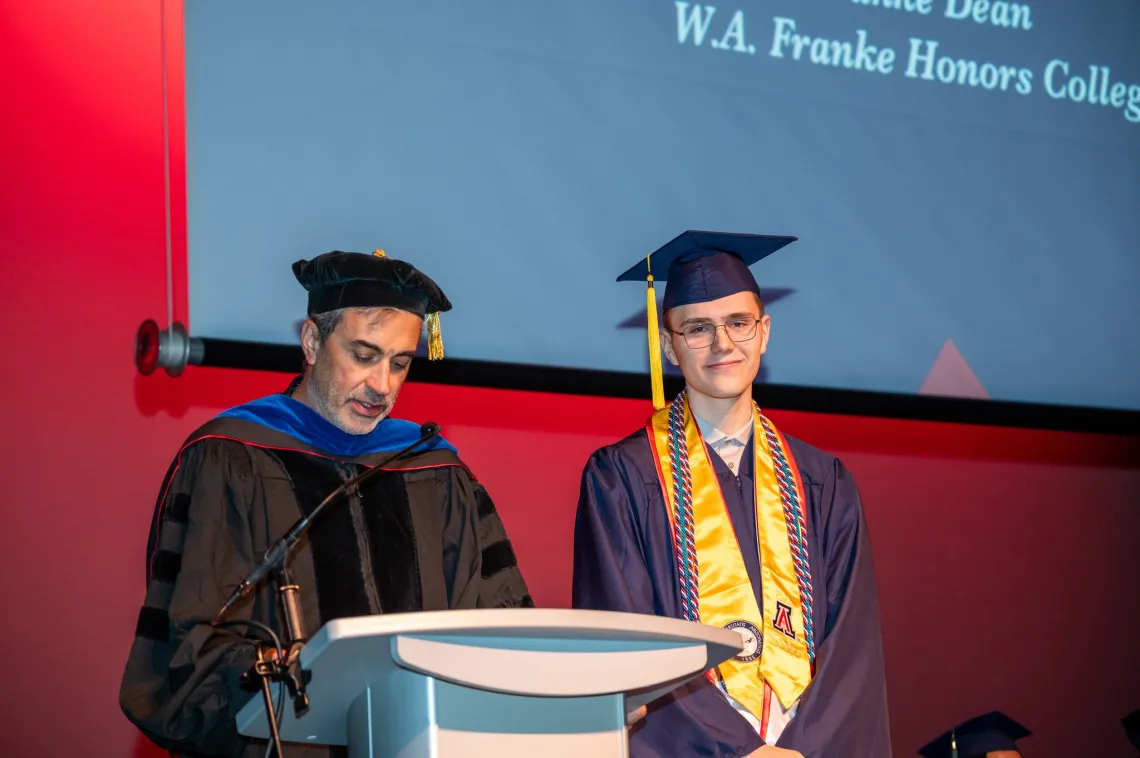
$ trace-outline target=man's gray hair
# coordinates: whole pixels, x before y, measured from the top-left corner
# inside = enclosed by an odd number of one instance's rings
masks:
[[[339,309],[309,316],[318,329],[319,341],[323,345],[329,337],[336,329],[343,319],[344,313],[348,308]],[[401,309],[389,307],[365,307],[354,309],[363,312],[372,312],[373,319],[382,317],[387,314],[397,312]]]
[[[330,311],[309,316],[318,329],[319,340],[321,344],[325,343],[328,337],[332,334],[343,319],[344,309],[338,309]]]

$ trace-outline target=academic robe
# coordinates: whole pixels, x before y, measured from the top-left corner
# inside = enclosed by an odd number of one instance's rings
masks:
[[[891,753],[878,603],[866,524],[854,478],[838,459],[786,434],[785,438],[801,474],[807,504],[808,538],[817,664],[813,680],[801,697],[797,712],[775,745],[796,750],[808,758],[889,758]],[[575,608],[621,611],[682,618],[680,593],[670,524],[648,435],[644,429],[592,454],[584,470],[575,527],[572,603]],[[650,704],[645,718],[631,728],[630,758],[665,758],[669,756],[713,756],[731,758],[747,755],[764,744],[757,732],[704,675]],[[741,457],[739,477],[733,474],[715,453],[710,452],[758,605],[762,605],[753,480],[753,442]]]
[[[298,402],[279,394],[231,410],[193,432],[176,456],[162,484],[148,542],[145,598],[121,686],[120,703],[125,715],[153,742],[181,756],[261,757],[267,745],[238,735],[234,717],[250,698],[262,695],[239,687],[239,677],[256,662],[256,646],[241,630],[215,629],[209,624],[232,591],[260,560],[268,547],[339,485],[385,456],[420,438],[418,425],[386,418],[371,435],[347,435]],[[448,609],[534,606],[493,502],[448,443],[437,439],[428,451],[389,465],[357,495],[328,506],[315,521],[289,562],[290,580],[299,585],[306,632],[310,637],[329,620],[352,616]],[[271,580],[229,610],[225,619],[254,619],[284,635]],[[285,753],[298,758],[347,755],[347,749],[289,744]]]

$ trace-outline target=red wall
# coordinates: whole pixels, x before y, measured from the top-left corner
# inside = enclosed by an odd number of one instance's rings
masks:
[[[154,756],[117,710],[117,687],[142,593],[145,538],[157,486],[176,445],[193,427],[224,407],[282,388],[288,376],[190,369],[181,379],[136,377],[131,361],[133,330],[147,316],[166,321],[160,5],[152,0],[10,0],[0,6],[0,95],[3,108],[0,301],[4,310],[3,457],[0,482],[6,527],[0,530],[0,569],[4,590],[0,725],[0,756]],[[1039,734],[1022,744],[1030,758],[1131,755],[1118,725],[1121,715],[1140,705],[1140,651],[1135,642],[1140,606],[1140,454],[1131,440],[772,412],[786,430],[841,455],[857,475],[865,500],[879,576],[896,755],[905,755],[954,720],[1000,706]],[[580,469],[590,450],[628,432],[645,418],[646,403],[411,385],[399,403],[399,416],[439,421],[497,499],[538,603],[567,604],[571,525]],[[174,112],[175,244],[180,244],[178,115]]]

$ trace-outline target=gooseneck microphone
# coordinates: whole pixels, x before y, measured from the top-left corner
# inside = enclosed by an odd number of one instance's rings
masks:
[[[348,495],[359,494],[360,489],[373,477],[384,470],[384,466],[403,457],[418,447],[430,441],[440,434],[441,428],[437,423],[429,422],[421,426],[419,439],[397,452],[392,454],[353,478],[346,481],[330,494],[309,514],[298,520],[287,533],[267,550],[262,560],[239,584],[216,615],[215,622],[219,621],[231,607],[254,590],[269,573],[283,568],[293,548],[306,533],[314,520],[331,504]]]

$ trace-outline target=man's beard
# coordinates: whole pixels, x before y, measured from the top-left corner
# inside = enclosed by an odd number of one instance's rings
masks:
[[[368,431],[374,430],[376,425],[386,418],[391,408],[390,399],[364,386],[357,394],[363,397],[348,396],[341,398],[335,394],[329,371],[318,364],[313,367],[313,373],[309,388],[310,402],[322,417],[346,433],[353,434],[367,433],[355,428],[347,428],[341,416],[346,404],[354,399],[370,405],[378,405],[382,408],[380,416],[375,419]]]

